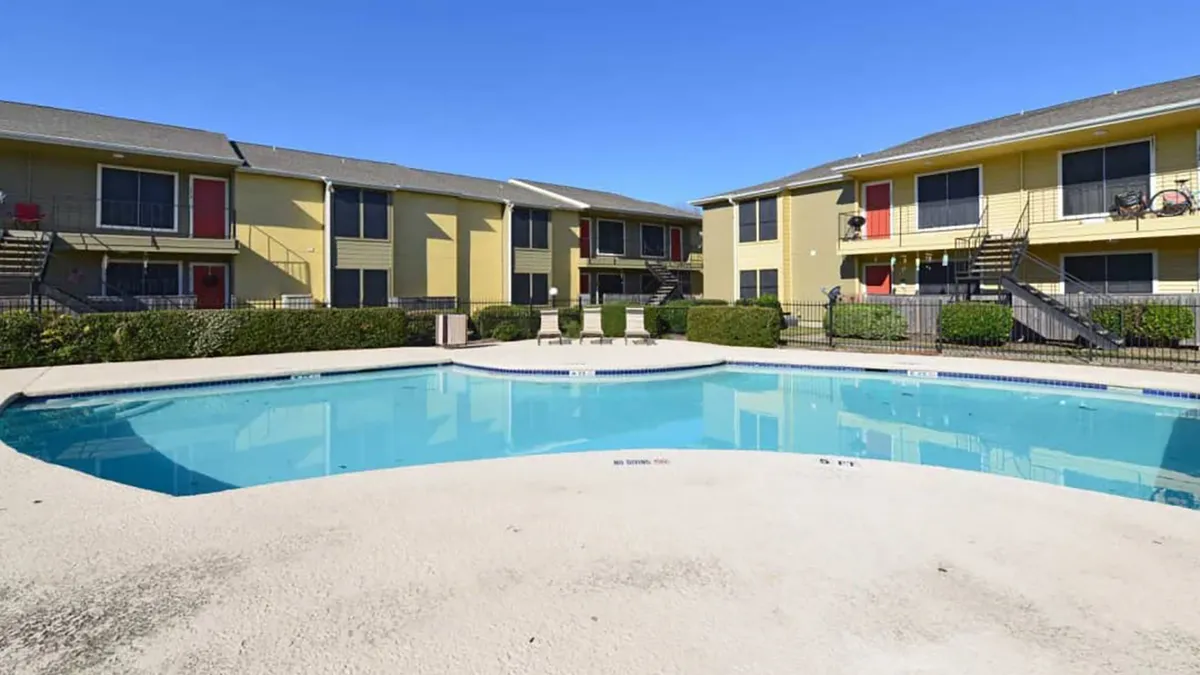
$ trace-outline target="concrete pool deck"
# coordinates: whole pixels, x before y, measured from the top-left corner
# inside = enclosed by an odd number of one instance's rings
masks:
[[[468,673],[1196,673],[1200,661],[1200,514],[1180,508],[982,474],[883,462],[821,463],[817,457],[761,453],[634,451],[515,458],[358,473],[181,498],[145,492],[43,463],[0,446],[0,673],[265,673],[299,672]],[[735,360],[987,373],[1200,392],[1200,376],[1007,361],[740,349],[664,341],[654,346],[513,344],[460,350],[406,349],[0,371],[0,398],[237,378],[448,362],[495,368],[631,369]],[[618,467],[614,458],[665,459],[670,463]]]

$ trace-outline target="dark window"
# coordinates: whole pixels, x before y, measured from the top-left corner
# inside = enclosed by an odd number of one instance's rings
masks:
[[[642,256],[649,257],[665,257],[666,251],[666,242],[665,227],[658,225],[649,225],[643,224],[641,227],[641,236]]]
[[[645,294],[653,294],[658,290],[659,284],[658,280],[653,274],[647,273],[642,273],[640,280],[640,293]]]
[[[757,272],[753,270],[741,271],[739,276],[740,286],[739,298],[743,299],[753,299],[757,298]]]
[[[513,247],[525,249],[530,247],[530,210],[526,208],[514,208],[511,217]]]
[[[600,220],[597,222],[598,236],[597,253],[621,256],[625,255],[625,224],[619,221]]]
[[[739,242],[753,242],[757,240],[757,213],[756,206],[757,202],[752,201],[738,203]]]
[[[549,249],[549,227],[550,215],[548,211],[544,210],[532,210],[531,215],[531,232],[530,237],[532,249]]]
[[[759,296],[773,296],[778,298],[778,272],[774,269],[759,270]]]
[[[515,207],[512,213],[513,243],[514,248],[549,249],[549,226],[550,216],[548,211],[521,207]]]
[[[611,294],[620,294],[624,293],[624,288],[623,277],[618,274],[597,274],[597,280],[598,288],[602,300],[604,295]]]
[[[692,277],[691,272],[683,271],[678,274],[681,284],[681,293],[685,295],[692,295]]]
[[[340,308],[359,307],[361,303],[360,282],[360,269],[335,269],[333,279],[333,305]]]
[[[363,210],[362,237],[368,239],[388,239],[388,194],[384,192],[365,190],[362,193]]]
[[[965,282],[959,282],[958,277],[960,270],[958,265],[953,262],[948,266],[938,261],[921,263],[918,267],[918,295],[964,295],[968,291],[977,292],[979,287],[979,281]]]
[[[362,306],[379,307],[388,307],[389,290],[388,285],[388,270],[362,270]]]
[[[980,170],[976,168],[955,171],[921,176],[917,179],[918,205],[918,229],[928,229],[973,225],[980,221]]]
[[[361,190],[355,188],[335,187],[334,191],[331,217],[334,237],[361,238]]]
[[[773,196],[758,200],[759,215],[759,228],[758,237],[759,241],[773,240],[777,239],[778,234],[777,219],[777,199]]]
[[[179,283],[180,267],[175,263],[109,262],[106,269],[106,295],[175,296],[181,293]]]
[[[1088,292],[1092,290],[1113,294],[1149,294],[1153,292],[1153,255],[1149,253],[1080,256],[1070,256],[1065,258],[1063,268],[1067,276],[1064,282],[1064,290],[1068,293]]]
[[[534,304],[543,305],[549,304],[549,283],[547,274],[530,274],[531,286],[530,296]]]
[[[514,273],[512,279],[512,298],[511,302],[514,304],[529,304],[531,300],[530,283],[530,274],[526,273]]]
[[[1139,142],[1062,154],[1062,166],[1063,216],[1079,216],[1103,214],[1111,210],[1116,195],[1125,192],[1140,192],[1148,198],[1150,194],[1150,178],[1151,150],[1149,141]]]
[[[101,171],[101,225],[158,230],[174,230],[176,222],[175,175],[126,169],[103,167]]]

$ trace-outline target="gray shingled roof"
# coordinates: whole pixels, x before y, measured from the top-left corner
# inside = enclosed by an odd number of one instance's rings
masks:
[[[1109,117],[1169,106],[1200,106],[1200,76],[1185,78],[1092,97],[1006,116],[934,133],[873,153],[854,158],[841,165],[845,167],[885,160],[915,153],[929,153],[952,148],[966,144],[996,142],[1014,136],[1041,133]]]
[[[740,195],[745,195],[757,193],[766,193],[779,190],[789,186],[800,184],[813,184],[821,182],[838,180],[841,176],[833,167],[848,162],[852,158],[845,158],[813,167],[769,181],[736,189],[723,193],[695,200],[694,204],[703,204],[718,201],[725,201],[730,198],[736,198]]]
[[[525,179],[516,179],[523,183],[537,187],[574,201],[584,203],[593,209],[640,215],[697,220],[701,219],[698,214],[658,203],[636,199],[615,193],[581,188]]]
[[[564,201],[502,181],[452,174],[413,169],[390,163],[348,158],[242,142],[234,143],[245,160],[248,168],[268,173],[315,179],[327,178],[332,181],[391,190],[406,190],[453,195],[493,202],[511,201],[519,205],[554,209],[579,210],[576,206]]]
[[[742,194],[782,189],[791,184],[839,178],[839,172],[859,165],[876,163],[916,153],[935,153],[967,144],[997,142],[1010,137],[1041,133],[1109,117],[1170,106],[1200,106],[1200,76],[1194,76],[1019,113],[933,133],[880,151],[831,162],[774,180],[695,200],[698,205],[722,200]]]
[[[5,138],[152,155],[196,159],[232,164],[240,163],[225,135],[206,131],[15,102],[0,101],[0,138]]]

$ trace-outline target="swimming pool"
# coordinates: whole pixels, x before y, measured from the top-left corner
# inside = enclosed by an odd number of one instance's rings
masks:
[[[823,373],[729,366],[631,378],[528,378],[482,373],[455,366],[179,389],[18,401],[0,414],[0,440],[25,454],[109,480],[172,495],[190,495],[340,473],[474,459],[612,449],[737,449],[832,455],[900,461],[1000,474],[1196,508],[1200,482],[1200,403],[1043,387],[1012,386],[856,373]]]

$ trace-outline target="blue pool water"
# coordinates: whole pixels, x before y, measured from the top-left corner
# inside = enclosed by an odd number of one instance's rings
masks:
[[[0,414],[0,440],[26,454],[105,479],[173,495],[188,495],[331,474],[452,461],[590,450],[656,448],[761,450],[884,459],[987,472],[1193,507],[1200,477],[1200,424],[1195,403],[1046,388],[1022,388],[908,378],[726,367],[636,379],[510,378],[453,368],[423,368],[380,373],[16,403]]]

